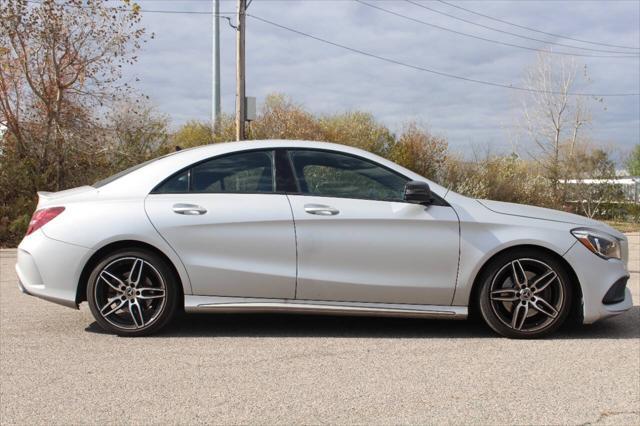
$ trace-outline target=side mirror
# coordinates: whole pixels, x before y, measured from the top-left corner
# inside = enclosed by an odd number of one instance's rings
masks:
[[[404,199],[406,202],[425,205],[431,204],[433,200],[431,193],[430,187],[426,182],[418,181],[410,181],[406,183],[404,193]]]

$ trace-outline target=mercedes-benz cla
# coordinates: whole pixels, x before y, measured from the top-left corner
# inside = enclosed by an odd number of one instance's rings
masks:
[[[42,193],[25,237],[19,246],[16,269],[23,292],[74,308],[86,300],[100,327],[124,336],[145,335],[164,328],[179,307],[189,312],[282,312],[378,315],[464,319],[474,307],[493,330],[507,337],[539,337],[555,331],[571,314],[587,324],[626,311],[633,305],[627,287],[627,242],[624,235],[604,224],[580,216],[542,208],[466,198],[376,155],[346,146],[315,142],[271,140],[209,145],[185,150],[144,163],[92,185],[54,193]]]

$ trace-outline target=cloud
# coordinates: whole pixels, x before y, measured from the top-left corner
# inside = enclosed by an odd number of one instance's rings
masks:
[[[262,100],[269,93],[281,91],[316,113],[331,113],[355,109],[369,111],[395,131],[401,129],[403,123],[413,120],[428,124],[433,131],[448,138],[453,149],[469,154],[475,144],[489,143],[497,150],[511,150],[511,129],[520,116],[517,107],[519,93],[506,89],[480,85],[409,69],[356,54],[248,18],[247,49],[247,94]],[[248,13],[339,43],[396,60],[466,77],[506,84],[522,85],[524,73],[535,61],[536,53],[468,38],[405,20],[348,0],[289,1],[254,0]],[[140,87],[178,125],[189,119],[209,120],[211,112],[211,74],[212,18],[207,15],[172,15],[143,13],[143,24],[157,36],[146,45],[137,64],[127,71],[130,77],[141,78]],[[607,43],[637,46],[640,42],[640,2],[551,1],[541,2],[470,1],[462,3],[451,1],[469,9],[548,32]],[[604,144],[614,144],[624,151],[640,141],[640,97],[607,98],[605,111],[599,103],[593,106],[592,138]],[[586,65],[592,80],[588,92],[640,92],[640,63],[639,59],[576,58],[577,63]],[[441,26],[487,38],[544,49],[544,44],[517,38],[476,27],[400,1],[368,0],[379,6]],[[223,109],[230,114],[235,108],[235,32],[222,20],[222,89]],[[561,43],[608,49],[604,46],[582,44],[512,27],[478,17],[440,3],[428,2],[428,6],[472,21],[533,37]],[[211,11],[210,2],[142,1],[143,9],[190,10]],[[221,11],[234,11],[235,2],[222,1]],[[553,46],[555,51],[568,51],[567,47]]]

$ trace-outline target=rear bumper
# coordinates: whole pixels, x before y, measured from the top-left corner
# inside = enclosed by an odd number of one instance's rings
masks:
[[[619,260],[607,260],[597,257],[581,244],[577,243],[563,256],[571,264],[577,276],[581,286],[583,297],[583,309],[584,323],[589,324],[605,318],[621,314],[632,308],[633,304],[630,288],[625,288],[623,299],[615,303],[604,303],[605,297],[614,284],[629,277],[629,273],[623,261]]]
[[[58,304],[68,307],[78,309],[78,306],[75,302],[75,300],[69,301],[71,300],[57,298],[53,296],[50,296],[44,292],[33,293],[28,290],[22,282],[19,270],[16,264],[16,270],[18,277],[18,286],[22,293],[27,295],[36,297]]]
[[[19,287],[23,293],[44,299],[65,306],[77,309],[76,297],[77,287],[82,267],[91,254],[91,250],[75,245],[62,242],[46,237],[41,231],[37,231],[24,239],[18,247],[17,256],[17,262],[15,267],[18,278]]]

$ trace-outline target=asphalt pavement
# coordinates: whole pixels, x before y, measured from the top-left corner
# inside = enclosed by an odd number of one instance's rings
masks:
[[[79,312],[19,293],[14,269],[15,250],[0,250],[0,424],[218,424],[327,423],[532,424],[640,424],[640,235],[630,235],[633,309],[623,315],[590,326],[566,327],[548,340],[520,341],[500,338],[479,322],[408,319],[282,315],[182,315],[162,335],[146,338],[121,338],[101,332],[84,303]]]

